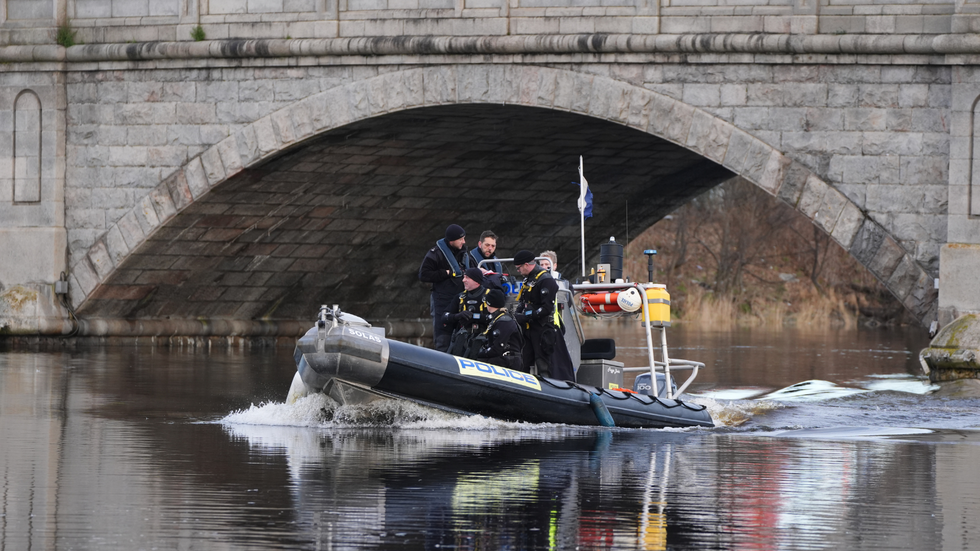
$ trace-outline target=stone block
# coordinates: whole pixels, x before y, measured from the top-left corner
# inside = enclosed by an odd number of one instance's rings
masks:
[[[456,68],[457,82],[457,99],[461,102],[484,103],[487,101],[489,93],[489,71],[487,67],[476,65],[463,65]]]
[[[751,135],[735,127],[730,137],[725,157],[721,164],[736,173],[740,174],[744,171],[746,157],[754,142],[758,141]]]
[[[140,245],[145,239],[145,235],[134,210],[130,210],[122,217],[117,221],[117,225],[127,246],[131,250]]]
[[[888,281],[906,254],[903,248],[890,236],[884,235],[878,249],[875,253],[870,262],[866,265],[868,269],[883,281]]]
[[[921,277],[925,273],[907,256],[905,255],[886,283],[886,285],[899,300],[904,302]]]
[[[907,185],[934,185],[947,182],[948,178],[947,170],[949,161],[947,157],[931,156],[905,156],[900,159],[900,172],[899,183]]]
[[[685,84],[683,90],[682,101],[690,105],[699,107],[708,106],[718,106],[721,102],[721,86],[717,84]]]
[[[740,107],[746,104],[747,98],[747,88],[745,84],[722,84],[719,89],[720,91],[720,105],[725,106],[731,106]]]
[[[588,113],[594,76],[566,71],[557,72],[554,100],[554,107],[560,109],[581,113]]]
[[[237,137],[232,135],[218,143],[213,149],[217,151],[221,164],[224,168],[224,178],[227,179],[244,169],[244,165],[240,153],[240,148],[237,142]]]
[[[390,74],[385,76],[385,85],[384,89],[386,94],[385,103],[389,111],[409,108],[424,105],[424,85],[423,70],[409,70]]]
[[[865,217],[858,207],[849,201],[846,201],[831,233],[831,237],[846,250],[850,250],[854,242],[855,237],[865,221]]]
[[[276,134],[277,141],[284,145],[288,145],[293,143],[299,139],[294,127],[290,108],[285,108],[270,114],[269,119]]]
[[[439,105],[449,103],[454,103],[456,100],[456,75],[453,67],[444,66],[442,67],[427,67],[422,69],[423,75],[423,91],[424,103],[427,105]]]
[[[630,85],[603,78],[597,78],[593,81],[589,103],[590,114],[598,118],[624,123],[628,119],[631,90]]]
[[[948,237],[947,241],[951,243],[980,243],[980,220],[960,215],[950,215],[948,218]]]
[[[813,220],[819,226],[825,230],[828,234],[832,233],[845,204],[849,204],[849,201],[838,191],[829,186]]]
[[[79,300],[78,304],[96,288],[100,282],[100,280],[96,272],[89,262],[87,255],[73,265],[71,269],[72,278],[71,287],[72,291],[81,291],[81,298],[73,292],[73,300]]]
[[[172,199],[169,188],[165,183],[161,183],[151,191],[148,197],[156,213],[157,218],[161,222],[165,222],[171,218],[177,211]]]
[[[255,133],[256,141],[260,157],[265,157],[279,150],[280,144],[277,133],[273,125],[271,117],[265,117],[256,120],[253,126]]]
[[[137,221],[139,223],[144,235],[148,236],[159,226],[160,221],[156,213],[155,206],[150,196],[145,196],[134,209]]]
[[[550,106],[554,105],[557,83],[557,71],[553,69],[540,67],[524,67],[520,95],[520,103],[524,105],[537,106]]]
[[[773,195],[776,195],[783,180],[785,172],[791,164],[791,160],[780,153],[777,150],[773,149],[770,155],[762,176],[758,184],[761,188]]]
[[[204,151],[199,157],[204,169],[204,173],[208,182],[208,187],[212,187],[223,181],[226,177],[226,173],[219,154],[217,147],[212,147]]]
[[[87,256],[91,265],[95,271],[97,276],[100,281],[105,279],[112,271],[114,267],[111,257],[104,242],[100,240],[95,243],[89,250]]]
[[[635,87],[630,90],[629,106],[627,118],[627,124],[632,127],[644,131],[648,128],[653,104],[653,94],[645,90]]]
[[[107,148],[108,157],[107,161],[109,165],[118,167],[131,166],[145,166],[147,162],[147,148],[143,147],[111,146]]]
[[[105,247],[113,266],[118,266],[129,253],[131,249],[127,244],[124,239],[118,225],[113,225],[105,234],[103,240]]]
[[[785,202],[796,208],[805,185],[811,173],[807,167],[794,160],[788,165],[784,171],[784,178],[777,192],[777,196]]]
[[[185,175],[185,170],[178,170],[162,182],[161,186],[165,186],[170,196],[176,210],[180,211],[193,202],[195,196],[191,190]]]
[[[831,162],[831,170],[835,172],[839,171],[840,176],[839,180],[851,184],[878,184],[880,175],[878,158],[870,156],[858,155],[850,156],[835,156]]]
[[[940,265],[939,272],[940,286],[938,296],[939,308],[954,308],[961,312],[980,312],[980,293],[977,293],[977,275],[980,271],[980,244],[956,243],[951,242],[943,245],[940,250]]]
[[[207,192],[210,187],[209,180],[204,166],[200,156],[188,162],[183,171],[187,187],[195,200],[199,198]],[[175,197],[175,203],[177,202]]]
[[[822,203],[824,195],[828,192],[829,186],[815,175],[811,174],[807,179],[797,207],[798,210],[812,220],[814,220]]]
[[[757,183],[761,182],[770,158],[774,150],[772,147],[760,140],[753,139],[750,143],[744,159],[741,175],[753,182]]]
[[[689,132],[686,144],[689,148],[718,163],[723,162],[732,133],[733,127],[729,124],[713,117],[703,112],[695,112]],[[756,174],[756,183],[761,178],[762,170]]]
[[[681,144],[686,143],[695,112],[694,108],[683,103],[679,102],[673,102],[669,115],[666,118],[666,125],[663,132],[663,137],[676,143]]]
[[[842,128],[846,131],[884,131],[886,127],[887,115],[888,111],[884,109],[872,108],[847,108],[843,110],[844,123]]]

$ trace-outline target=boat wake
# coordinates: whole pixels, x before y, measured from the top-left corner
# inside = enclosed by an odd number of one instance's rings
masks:
[[[418,429],[434,429],[449,428],[459,430],[478,430],[519,427],[528,428],[529,423],[512,423],[476,415],[469,416],[449,412],[408,401],[398,400],[381,400],[365,405],[341,405],[322,393],[313,393],[292,403],[269,402],[233,412],[219,421],[222,425],[258,425],[326,428],[361,428],[376,427]]]

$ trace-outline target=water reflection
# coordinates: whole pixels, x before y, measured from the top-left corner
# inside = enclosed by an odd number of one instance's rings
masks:
[[[492,548],[529,549],[980,549],[980,481],[975,474],[980,455],[978,401],[942,399],[889,389],[805,401],[743,400],[757,412],[742,426],[692,431],[595,429],[503,423],[402,407],[350,413],[343,426],[323,421],[321,396],[288,407],[281,401],[294,371],[289,350],[245,352],[150,349],[103,349],[59,354],[0,353],[0,549],[469,549]],[[752,363],[741,364],[747,382],[767,393],[814,378],[849,388],[853,381],[909,381],[905,366],[855,368],[844,377],[804,366],[785,386],[761,384],[750,371],[775,356],[795,365],[792,349],[769,353],[763,346]],[[894,345],[871,347],[902,358]],[[720,374],[712,389],[726,390]]]

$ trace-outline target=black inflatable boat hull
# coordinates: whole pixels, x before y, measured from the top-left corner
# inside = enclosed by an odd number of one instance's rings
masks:
[[[597,394],[618,427],[649,428],[715,426],[704,407],[673,400],[604,389],[549,379],[384,338],[366,328],[338,325],[312,329],[298,342],[295,354],[299,375],[309,391],[329,393],[339,384],[369,389],[378,393],[435,405],[453,410],[511,421],[581,425],[600,425],[600,419],[590,402],[590,394]]]

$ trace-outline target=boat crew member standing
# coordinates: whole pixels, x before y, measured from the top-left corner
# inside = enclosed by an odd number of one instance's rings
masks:
[[[555,379],[574,381],[574,368],[561,331],[560,320],[556,305],[558,283],[551,277],[550,272],[537,265],[534,254],[527,250],[521,250],[514,256],[514,264],[524,279],[518,298],[518,304],[513,318],[521,325],[524,333],[523,364],[524,370],[530,372],[532,366],[537,366],[537,374]]]
[[[506,302],[506,296],[501,290],[493,289],[486,294],[486,302],[489,313],[489,324],[484,334],[487,340],[477,357],[487,363],[521,371],[523,367],[522,351],[523,345],[523,337],[520,327],[504,307]]]
[[[491,230],[486,230],[481,235],[477,246],[468,252],[467,266],[478,267],[480,267],[485,276],[484,286],[488,288],[496,288],[503,291],[503,265],[499,262],[492,262],[479,266],[480,262],[484,260],[495,259],[496,257],[495,253],[497,244],[497,236]]]
[[[453,224],[447,227],[444,238],[437,241],[435,246],[427,252],[420,266],[418,276],[421,282],[431,283],[430,308],[433,321],[433,346],[436,350],[447,351],[450,342],[452,330],[443,324],[444,313],[449,312],[453,302],[463,290],[462,280],[465,255],[465,231],[461,226]]]

